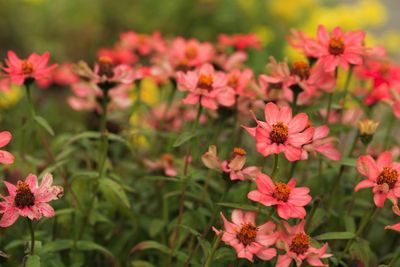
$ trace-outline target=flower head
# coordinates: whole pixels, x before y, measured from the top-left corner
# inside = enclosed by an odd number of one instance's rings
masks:
[[[397,202],[398,197],[400,197],[400,163],[393,162],[392,157],[392,152],[386,151],[380,155],[376,161],[369,155],[365,156],[360,156],[357,162],[357,171],[368,178],[368,179],[363,180],[356,185],[355,189],[356,193],[360,188],[373,188],[375,206],[379,207],[383,207],[384,203],[387,198],[393,201]]]
[[[26,59],[20,59],[12,50],[7,52],[8,57],[5,61],[7,66],[3,68],[5,72],[9,75],[11,79],[15,84],[20,85],[31,82],[35,80],[41,80],[45,79],[50,75],[52,70],[58,65],[54,64],[50,66],[47,66],[50,56],[49,52],[45,52],[42,56],[35,53],[33,53]]]
[[[326,258],[333,256],[330,254],[326,254],[328,244],[326,243],[320,248],[316,248],[312,246],[311,242],[311,238],[304,230],[305,222],[303,219],[299,224],[292,227],[285,220],[283,223],[284,228],[280,229],[280,236],[277,245],[278,248],[284,250],[286,253],[278,256],[277,267],[285,267],[290,266],[293,259],[295,261],[297,266],[301,266],[303,261],[307,261],[308,264],[312,266],[328,266],[328,264],[325,264],[320,260]]]
[[[304,207],[306,205],[311,201],[311,197],[309,194],[309,189],[306,187],[296,187],[296,180],[292,178],[287,184],[282,182],[273,182],[269,176],[260,172],[259,172],[256,178],[257,189],[248,193],[248,198],[252,200],[260,203],[266,206],[276,206],[278,215],[282,218],[286,219],[293,218],[304,218],[306,214]]]
[[[4,182],[7,188],[9,195],[7,196],[0,195],[3,200],[0,204],[0,213],[3,215],[0,221],[0,227],[9,227],[17,220],[19,216],[27,217],[31,220],[38,220],[43,217],[54,217],[54,209],[47,203],[53,200],[60,198],[63,194],[63,188],[59,186],[52,186],[53,178],[51,174],[47,173],[44,177],[39,187],[37,177],[32,174],[28,175],[25,181],[18,181],[17,185],[14,185],[8,182]]]
[[[326,125],[322,125],[314,128],[314,134],[311,142],[303,146],[304,150],[303,151],[302,159],[308,159],[308,152],[312,153],[315,156],[317,152],[332,160],[336,161],[340,160],[341,156],[340,152],[334,147],[334,143],[338,141],[336,137],[329,137],[329,129]]]
[[[274,154],[284,153],[286,158],[290,161],[295,161],[301,159],[303,145],[309,143],[313,136],[314,130],[312,127],[308,127],[309,123],[308,116],[304,113],[297,114],[295,117],[292,117],[292,110],[288,107],[279,108],[276,104],[269,102],[265,107],[264,111],[266,122],[260,121],[256,119],[257,126],[253,128],[244,127],[254,139],[255,137],[256,143],[257,151],[265,157]]]
[[[8,165],[13,163],[14,161],[14,156],[9,152],[4,150],[0,150],[0,163],[3,164]],[[10,141],[12,137],[11,133],[7,131],[3,131],[1,132],[0,133],[0,148],[1,148],[7,145]]]
[[[277,239],[277,234],[274,233],[275,225],[272,221],[267,222],[261,225],[257,226],[255,222],[256,214],[255,212],[245,212],[238,209],[233,210],[231,217],[232,222],[228,221],[221,212],[221,216],[224,222],[224,230],[220,231],[213,228],[217,235],[222,235],[221,240],[235,249],[238,257],[241,258],[245,258],[252,262],[253,260],[253,255],[255,255],[259,258],[265,260],[270,260],[276,256],[276,250],[269,247],[275,243]]]
[[[240,148],[234,148],[233,151],[231,159],[223,161],[222,164],[222,170],[225,172],[230,174],[230,179],[233,180],[240,180],[242,181],[246,179],[254,179],[258,172],[259,172],[259,168],[254,166],[244,168],[246,161],[246,152],[244,149]]]

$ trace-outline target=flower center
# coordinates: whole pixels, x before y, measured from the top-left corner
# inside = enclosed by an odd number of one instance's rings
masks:
[[[382,184],[386,183],[389,187],[390,189],[394,188],[395,185],[398,179],[398,172],[392,168],[390,167],[384,167],[382,172],[379,175],[377,179],[377,184],[381,185]]]
[[[339,55],[343,54],[344,50],[344,42],[343,38],[333,37],[332,37],[329,42],[329,53],[333,55]]]
[[[198,81],[197,87],[201,89],[204,89],[210,91],[212,90],[213,78],[211,75],[200,74]]]
[[[306,80],[309,78],[310,74],[310,68],[308,63],[303,61],[296,61],[294,62],[293,63],[290,71],[291,73],[291,75],[295,75],[299,77],[301,81],[302,80]]]
[[[239,231],[236,236],[239,241],[240,242],[245,246],[247,246],[254,242],[256,238],[257,234],[257,227],[249,223],[244,223]]]
[[[185,48],[185,57],[190,60],[194,59],[196,58],[198,54],[198,50],[197,47],[193,46],[189,46]]]
[[[238,86],[239,78],[238,79],[237,75],[232,75],[228,80],[228,86],[234,89]]]
[[[34,205],[35,201],[35,197],[33,193],[31,191],[28,184],[27,183],[22,181],[18,181],[17,185],[16,194],[14,201],[15,206],[19,208],[29,207]]]
[[[306,253],[309,247],[310,240],[310,236],[304,233],[299,233],[295,235],[295,236],[292,240],[291,244],[290,245],[290,250],[298,255]]]
[[[275,185],[275,190],[273,194],[273,197],[284,202],[287,202],[291,191],[291,189],[287,184],[280,182],[276,182]]]
[[[162,160],[168,163],[172,163],[173,161],[173,156],[170,154],[163,154],[161,158]]]
[[[282,122],[278,122],[272,126],[272,130],[270,133],[270,138],[273,143],[282,144],[287,141],[288,135],[288,126]]]
[[[108,57],[100,57],[98,61],[99,67],[98,75],[102,76],[106,76],[107,78],[111,78],[115,75],[114,74],[113,68],[114,66],[112,62],[112,59]]]
[[[29,75],[33,73],[34,69],[33,65],[30,61],[26,60],[23,60],[21,64],[22,72],[25,75]]]
[[[237,147],[236,146],[233,150],[233,154],[236,155],[241,156],[245,156],[247,153],[244,149]]]

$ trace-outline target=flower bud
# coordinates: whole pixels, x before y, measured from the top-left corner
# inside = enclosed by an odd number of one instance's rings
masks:
[[[379,124],[379,122],[367,119],[365,119],[360,121],[359,121],[357,125],[358,126],[360,138],[362,142],[364,145],[368,145],[372,140],[374,134]]]

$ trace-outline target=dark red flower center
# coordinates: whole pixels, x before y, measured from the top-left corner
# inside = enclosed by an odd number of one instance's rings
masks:
[[[270,138],[273,143],[281,144],[285,143],[288,138],[288,126],[282,122],[278,122],[272,126],[272,130],[270,133]]]
[[[108,78],[112,78],[114,75],[114,69],[113,71],[114,66],[111,58],[107,57],[100,57],[98,61],[99,68],[98,75],[101,76],[105,76]]]
[[[299,80],[306,80],[309,78],[310,74],[310,67],[308,63],[303,61],[295,61],[293,63],[290,71],[292,76],[293,75],[297,76],[301,79]]]
[[[26,60],[23,60],[21,64],[22,72],[25,75],[29,75],[33,73],[34,69],[33,65],[30,61]]]
[[[17,184],[16,195],[14,201],[15,206],[19,208],[29,207],[34,205],[35,201],[35,197],[33,193],[31,191],[29,186],[26,182],[20,181],[19,180]]]
[[[344,47],[344,42],[343,38],[337,37],[332,37],[329,42],[329,53],[336,56],[339,55],[343,54],[345,46]]]
[[[213,81],[213,77],[210,75],[200,74],[198,81],[197,87],[201,89],[206,89],[204,90],[211,91],[212,89]]]
[[[257,234],[257,227],[249,223],[244,223],[246,224],[243,224],[240,230],[237,234],[236,236],[240,243],[241,243],[245,246],[247,246],[254,242],[256,238]]]
[[[187,46],[185,49],[185,57],[189,60],[195,59],[196,58],[198,54],[198,50],[196,46]]]
[[[398,175],[399,175],[397,171],[390,167],[384,167],[382,172],[379,175],[377,179],[377,184],[381,185],[386,183],[389,187],[390,189],[394,188],[395,185],[398,179]]]
[[[275,185],[275,189],[273,195],[273,197],[279,200],[286,202],[288,201],[290,193],[291,193],[291,189],[287,184],[280,182],[276,182]]]
[[[304,233],[299,233],[295,235],[290,245],[290,250],[298,255],[306,253],[309,247],[310,241],[310,236]]]

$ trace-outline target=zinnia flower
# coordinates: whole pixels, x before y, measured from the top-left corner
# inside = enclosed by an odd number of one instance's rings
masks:
[[[400,163],[393,162],[392,157],[392,152],[386,151],[380,155],[376,162],[370,155],[364,156],[360,156],[357,162],[357,168],[358,172],[365,176],[369,178],[364,180],[363,180],[356,185],[355,189],[356,193],[360,188],[373,188],[375,206],[379,207],[383,207],[385,201],[388,197],[392,201],[397,202],[397,198],[400,197]]]
[[[242,181],[246,179],[254,179],[258,172],[259,172],[259,168],[254,166],[244,168],[246,161],[246,152],[244,149],[240,148],[234,148],[233,151],[233,155],[231,159],[230,160],[226,160],[222,162],[222,170],[225,172],[230,174],[230,179],[233,180],[240,180]]]
[[[25,181],[18,181],[16,186],[8,182],[4,182],[8,190],[9,196],[0,195],[0,196],[4,201],[0,203],[0,213],[3,215],[0,221],[0,227],[9,227],[17,220],[19,216],[27,217],[31,220],[38,220],[43,217],[53,217],[55,213],[53,208],[47,203],[53,200],[60,198],[63,193],[63,188],[59,186],[52,186],[53,178],[51,174],[46,173],[39,187],[38,184],[37,177],[32,174],[28,175]]]
[[[34,80],[41,80],[46,78],[50,75],[52,70],[58,65],[54,64],[50,66],[47,66],[50,56],[49,52],[45,52],[42,56],[35,53],[33,53],[26,59],[21,60],[13,51],[8,51],[7,56],[9,57],[5,60],[7,67],[2,68],[10,77],[13,82],[18,85],[21,85],[27,82],[30,82]]]
[[[245,258],[252,262],[253,262],[253,255],[254,255],[263,260],[270,260],[276,256],[276,249],[269,247],[275,243],[277,239],[277,234],[273,232],[275,228],[275,225],[271,220],[261,225],[257,226],[255,222],[256,214],[255,212],[244,212],[238,209],[233,210],[231,217],[232,221],[230,223],[221,212],[221,216],[224,222],[224,228],[226,229],[220,231],[213,228],[217,235],[222,235],[221,240],[235,249],[238,257],[241,258]]]
[[[337,161],[341,159],[341,155],[339,151],[334,147],[333,143],[338,141],[338,139],[334,137],[328,137],[329,133],[329,129],[326,125],[322,125],[314,128],[314,134],[311,142],[303,146],[303,152],[302,159],[308,159],[308,152],[312,153],[315,157],[317,152],[332,160]]]
[[[293,259],[295,261],[297,266],[301,266],[304,259],[310,266],[329,266],[328,264],[324,264],[321,259],[327,258],[332,256],[332,254],[326,254],[328,244],[326,243],[320,248],[316,248],[311,245],[311,237],[305,233],[304,228],[306,222],[303,219],[299,224],[292,227],[285,220],[283,223],[285,229],[280,229],[280,236],[277,242],[277,247],[287,252],[286,253],[278,256],[277,267],[289,267]]]
[[[296,187],[296,180],[292,178],[287,184],[282,182],[273,182],[269,176],[260,172],[259,172],[256,178],[257,189],[248,193],[248,198],[252,200],[260,203],[266,206],[277,206],[277,212],[280,217],[284,219],[295,218],[303,218],[306,216],[306,212],[304,208],[312,199],[309,193],[309,188],[305,187]]]
[[[255,138],[257,151],[265,157],[274,154],[284,153],[286,158],[290,161],[300,160],[302,153],[302,146],[310,142],[313,136],[314,131],[313,127],[309,127],[309,121],[308,117],[305,113],[301,113],[292,118],[292,110],[288,107],[279,108],[276,104],[269,102],[265,107],[264,111],[266,122],[259,121],[255,118],[258,125],[253,128],[245,127],[249,134]]]
[[[218,105],[231,106],[235,103],[235,91],[227,85],[227,76],[221,72],[215,72],[214,68],[211,64],[206,64],[196,71],[190,71],[186,73],[180,72],[178,74],[178,83],[182,89],[189,91],[189,94],[183,99],[183,103],[194,105],[200,102],[203,107],[213,110],[217,110]]]
[[[0,163],[3,164],[8,165],[13,163],[14,161],[14,156],[10,153],[8,151],[0,150]],[[6,131],[2,131],[1,133],[0,131],[0,148],[4,147],[5,146],[9,143],[12,138],[12,136],[10,132]]]

